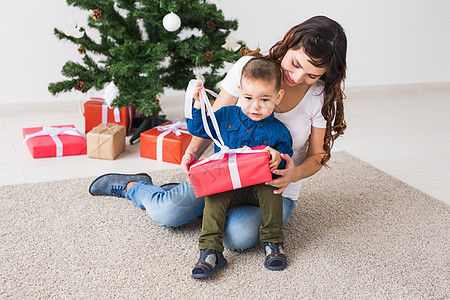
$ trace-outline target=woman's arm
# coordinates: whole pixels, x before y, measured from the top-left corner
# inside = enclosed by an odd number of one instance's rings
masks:
[[[220,97],[216,99],[213,105],[212,106],[213,110],[216,111],[222,107],[224,106],[235,105],[236,105],[238,98],[228,93],[225,89],[221,89],[220,93],[219,94]]]
[[[200,157],[208,147],[211,143],[211,140],[197,137],[194,136],[191,141],[182,158],[181,166],[183,171],[185,174],[187,180],[189,181],[188,175],[189,165],[194,161],[200,158]],[[219,109],[224,106],[235,105],[239,97],[234,97],[223,89],[219,93],[220,97],[216,99],[212,107],[214,111]]]
[[[286,168],[282,170],[278,169],[274,170],[273,173],[282,176],[267,183],[266,184],[279,188],[273,192],[280,195],[290,182],[294,182],[309,177],[316,173],[322,168],[321,161],[322,158],[325,154],[323,148],[323,142],[325,134],[325,128],[320,128],[312,127],[309,139],[309,147],[304,162],[298,166],[295,166],[292,158],[282,153],[281,157],[286,160]]]
[[[296,176],[293,181],[297,181],[311,176],[318,172],[324,165],[321,165],[321,161],[325,153],[323,149],[324,138],[326,129],[324,128],[320,128],[312,127],[310,136],[309,141],[309,145],[305,160],[302,164],[296,167]]]

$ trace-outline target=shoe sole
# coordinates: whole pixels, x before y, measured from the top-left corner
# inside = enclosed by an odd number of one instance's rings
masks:
[[[171,189],[180,184],[181,183],[167,183],[162,185],[159,187],[163,188],[167,191],[171,190]],[[175,186],[170,189],[166,189],[165,187],[170,186],[173,185]]]
[[[220,269],[224,268],[227,264],[227,260],[225,259],[214,268],[211,270],[207,272],[203,273],[195,274],[191,274],[191,277],[197,279],[205,278],[210,276],[214,274],[214,273]]]
[[[147,173],[129,174],[111,173],[106,173],[108,174],[104,174],[98,177],[90,184],[89,189],[89,193],[94,196],[98,196],[98,194],[94,194],[91,192],[91,188],[96,181],[101,178],[105,176],[113,175],[126,176],[145,176],[149,178],[151,183],[152,183],[152,179],[151,178]]]
[[[266,261],[264,262],[264,266],[269,270],[275,271],[279,271],[285,269],[287,266],[287,261],[285,257],[284,260],[285,263],[281,265],[273,266],[268,265],[268,261]]]
[[[161,185],[160,187],[162,187],[170,185],[178,185],[181,183],[177,182],[173,182],[171,183],[166,183]]]
[[[274,266],[269,266],[265,265],[265,267],[269,270],[274,271],[278,271],[283,270],[287,267],[287,263],[286,265]]]

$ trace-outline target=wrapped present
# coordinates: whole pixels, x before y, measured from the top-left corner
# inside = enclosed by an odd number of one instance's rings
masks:
[[[173,123],[167,122],[155,127],[140,134],[141,157],[172,163],[179,164],[181,163],[181,159],[185,152],[190,142],[192,137],[188,132],[185,124],[175,120]]]
[[[129,132],[131,128],[133,118],[136,114],[136,110],[134,106],[124,107],[120,109],[116,107],[114,108],[109,108],[107,102],[102,98],[92,98],[84,103],[85,131],[86,134],[99,124],[114,123],[126,127],[126,131]]]
[[[112,123],[107,123],[105,124],[100,124],[93,129],[87,133],[86,137],[87,141],[87,149],[88,157],[93,158],[108,159],[113,160],[121,153],[125,150],[126,128],[123,126]]]
[[[24,143],[27,143],[29,149],[34,159],[35,158],[53,157],[60,156],[81,155],[86,154],[86,140],[76,128],[72,125],[68,125],[64,126],[39,127],[27,128],[23,128]]]
[[[189,173],[189,177],[195,193],[196,197],[200,197],[249,186],[267,182],[272,180],[272,175],[269,164],[269,152],[262,150],[253,150],[248,147],[238,149],[226,150],[217,153],[208,158],[195,162],[190,166]]]

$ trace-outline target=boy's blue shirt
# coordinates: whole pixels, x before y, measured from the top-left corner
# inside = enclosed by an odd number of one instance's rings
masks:
[[[292,156],[293,152],[292,147],[292,138],[290,132],[282,122],[275,118],[273,113],[265,119],[258,121],[253,121],[241,111],[241,107],[232,105],[223,107],[218,110],[214,113],[217,120],[220,132],[225,145],[232,149],[240,148],[244,146],[254,147],[262,145],[269,146],[279,152]],[[192,135],[204,138],[210,139],[205,130],[202,120],[200,109],[193,108],[192,119],[186,119],[188,130]],[[212,124],[213,123],[208,115],[207,120],[212,134],[217,140],[217,135]],[[278,168],[284,168],[285,162],[283,159]],[[220,150],[218,146],[214,145],[214,153]]]

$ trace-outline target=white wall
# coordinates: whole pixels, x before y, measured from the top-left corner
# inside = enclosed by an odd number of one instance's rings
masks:
[[[348,52],[348,73],[347,86],[364,86],[439,82],[450,82],[450,60],[448,56],[450,52],[450,3],[446,0],[411,1],[403,0],[380,0],[376,1],[348,0],[343,1],[329,0],[316,1],[284,0],[273,1],[263,0],[215,0],[214,2],[223,10],[226,18],[236,18],[239,22],[239,29],[231,35],[237,39],[246,41],[251,48],[259,46],[266,52],[292,26],[314,15],[321,14],[326,15],[338,21],[346,31],[349,45]],[[78,46],[66,41],[59,41],[53,34],[53,27],[64,29],[70,17],[74,15],[80,25],[86,27],[88,13],[68,6],[64,0],[24,0],[3,2],[0,14],[0,31],[1,35],[0,58],[0,103],[12,102],[37,102],[52,101],[57,99],[47,91],[48,83],[64,79],[60,72],[62,66],[68,60],[80,61],[81,57],[77,50]],[[62,94],[56,98],[64,100],[75,99],[86,99],[86,95],[79,92]]]

